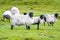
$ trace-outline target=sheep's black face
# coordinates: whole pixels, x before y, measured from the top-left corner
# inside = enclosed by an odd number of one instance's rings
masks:
[[[9,19],[10,19],[10,16],[8,15],[3,15],[4,18]]]
[[[57,18],[58,16],[58,14],[56,12],[54,16]]]
[[[27,13],[24,13],[24,15],[27,15]]]
[[[30,17],[33,17],[33,13],[31,11],[29,14]]]
[[[40,18],[43,19],[44,17],[44,15],[40,15]]]

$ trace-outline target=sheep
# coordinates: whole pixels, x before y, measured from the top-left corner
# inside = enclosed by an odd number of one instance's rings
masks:
[[[32,17],[33,23],[32,22],[33,25],[37,24],[38,27],[36,28],[39,29],[39,25],[40,21],[39,17]],[[24,15],[27,15],[27,13],[24,13]],[[30,17],[33,15],[29,14],[30,15],[32,15]]]
[[[41,15],[37,17],[33,17],[34,20],[33,23],[34,24],[36,25],[37,23],[37,30],[39,30],[39,24],[43,23],[43,19],[44,17],[45,16]]]
[[[3,19],[1,19],[3,22],[6,17],[7,21],[8,19],[10,23],[10,19],[12,16],[13,15],[16,13],[20,14],[18,13],[20,12],[19,9],[16,7],[14,6],[10,9],[12,10],[8,10],[4,12],[2,16],[3,16]]]
[[[5,19],[9,20],[10,23],[10,18],[12,17],[12,14],[10,10],[8,10],[4,12],[2,16],[3,16],[3,19],[0,20],[4,21],[4,19]]]
[[[48,14],[45,14],[44,17],[44,25],[45,27],[45,22],[49,23],[48,24],[48,26],[53,26],[53,24],[57,21],[58,15],[57,13],[56,13],[52,15]]]
[[[26,25],[26,29],[30,29],[30,24],[34,23],[33,22],[33,18],[32,20],[33,14],[34,13],[30,13],[26,15],[18,14],[14,14],[11,19],[12,19],[11,24],[11,31],[15,25],[19,25],[17,26],[25,24]]]

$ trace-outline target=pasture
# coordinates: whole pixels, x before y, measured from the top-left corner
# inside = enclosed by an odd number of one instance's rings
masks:
[[[48,26],[47,23],[45,27],[43,24],[40,24],[40,26],[39,30],[37,30],[37,26],[35,25],[31,25],[31,29],[30,30],[26,30],[26,26],[25,25],[13,27],[15,28],[12,30],[11,29],[10,25],[11,27],[11,22],[10,24],[7,20],[4,22],[0,22],[0,40],[60,40],[60,19],[57,19],[59,20],[55,23],[53,27],[52,26]],[[21,14],[25,13],[23,12],[28,12],[26,13],[30,12],[34,12],[34,16],[38,16],[42,14],[48,14],[46,13],[52,14],[57,12],[57,14],[58,12],[60,16],[60,7],[59,9],[60,5],[56,4],[58,5],[48,5],[42,4],[36,5],[38,4],[34,5],[26,5],[28,4],[24,5],[22,4],[18,5],[20,4],[15,4],[15,6],[17,6],[20,10]],[[11,9],[11,8],[14,4],[13,5],[14,1],[13,3],[8,5],[9,4],[3,5],[5,4],[2,5],[1,3],[0,8],[0,20],[2,17],[3,12],[7,9]],[[60,0],[58,0],[58,1],[59,1]],[[23,2],[23,1],[22,0],[22,2]],[[52,4],[53,4],[53,3],[52,2]]]

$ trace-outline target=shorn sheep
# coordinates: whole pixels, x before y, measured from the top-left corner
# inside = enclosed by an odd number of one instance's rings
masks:
[[[52,15],[48,14],[45,14],[44,17],[44,25],[45,27],[45,22],[47,22],[48,26],[53,26],[53,24],[57,21],[58,15],[58,13],[56,13]]]

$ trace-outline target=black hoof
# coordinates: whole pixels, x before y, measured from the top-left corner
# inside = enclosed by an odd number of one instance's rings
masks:
[[[30,30],[30,26],[26,26],[26,29],[29,30]]]
[[[13,30],[13,25],[11,25],[11,30]]]

